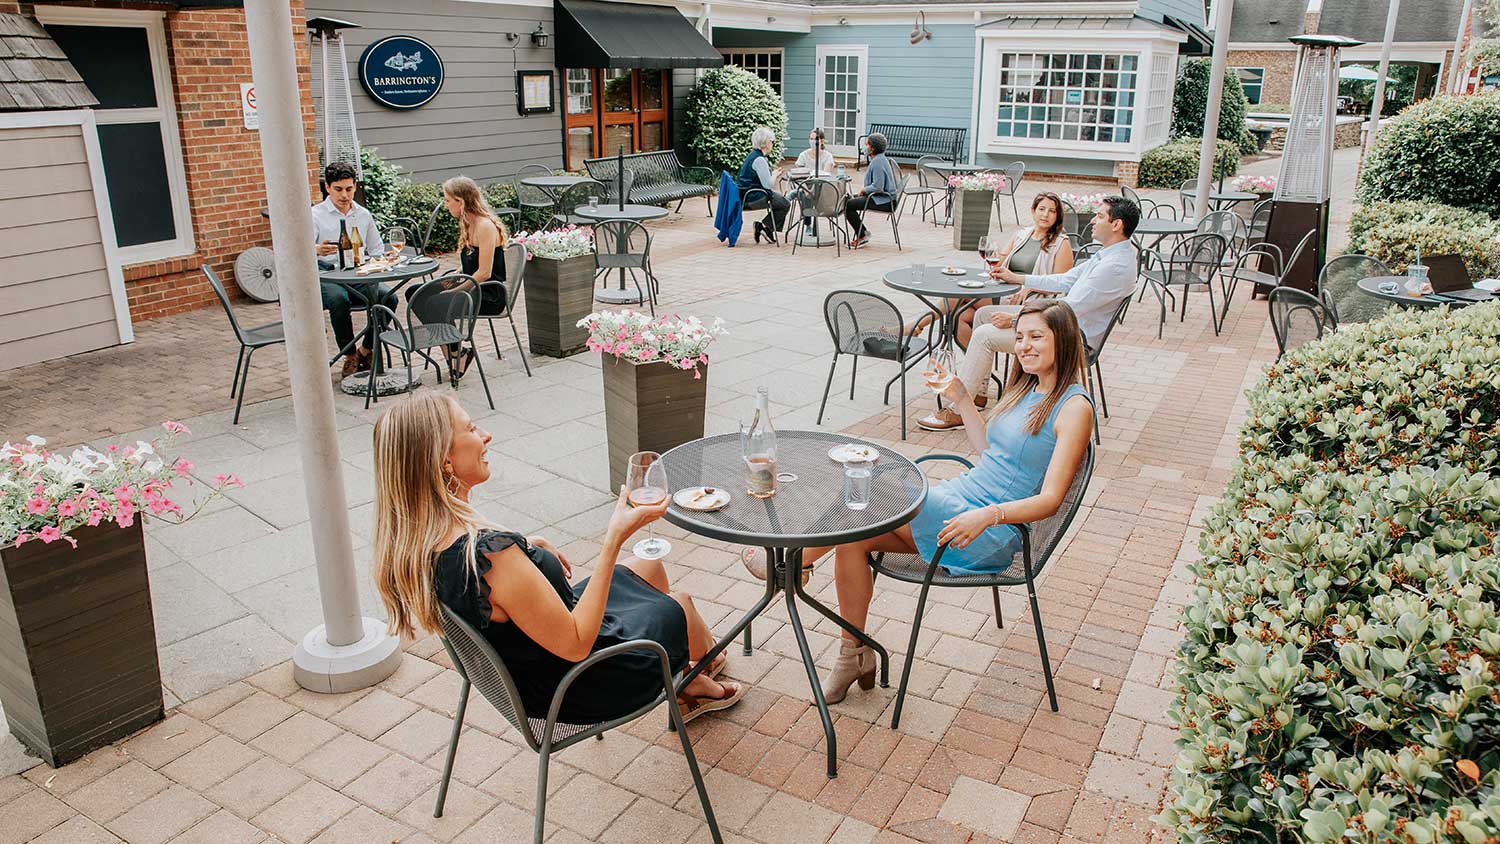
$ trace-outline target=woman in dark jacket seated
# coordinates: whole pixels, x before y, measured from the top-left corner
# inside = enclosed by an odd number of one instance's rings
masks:
[[[754,130],[752,137],[752,149],[741,165],[737,180],[745,210],[756,210],[770,207],[770,226],[764,221],[755,221],[754,240],[759,243],[763,236],[773,244],[781,230],[790,207],[790,201],[775,191],[773,174],[768,157],[775,143],[775,133],[767,127],[761,126]]]

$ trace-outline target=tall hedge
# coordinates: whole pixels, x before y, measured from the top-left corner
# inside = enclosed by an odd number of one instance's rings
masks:
[[[1175,84],[1171,133],[1173,137],[1202,138],[1206,114],[1212,63],[1206,59],[1195,59],[1183,63]],[[1253,136],[1249,133],[1245,123],[1248,102],[1237,74],[1227,71],[1223,83],[1217,138],[1234,143],[1242,154],[1253,154],[1258,148]]]
[[[1376,141],[1362,168],[1356,198],[1367,203],[1382,200],[1423,200],[1500,215],[1500,166],[1495,165],[1500,143],[1500,91],[1486,94],[1437,97],[1411,106],[1389,121],[1382,122]]]
[[[1171,710],[1182,739],[1161,820],[1185,843],[1391,842],[1483,844],[1500,836],[1500,482],[1500,344],[1475,339],[1500,337],[1500,305],[1484,304],[1457,311],[1397,311],[1372,322],[1347,326],[1284,357],[1249,394],[1250,416],[1239,433],[1241,456],[1200,540],[1195,591],[1183,617],[1186,639],[1177,656],[1178,699]]]
[[[772,158],[779,158],[787,130],[788,120],[783,100],[764,79],[739,67],[727,65],[707,71],[688,93],[685,104],[684,125],[688,145],[696,154],[698,164],[714,169],[735,172],[749,151],[752,133],[759,126],[769,127],[777,136]]]
[[[1147,188],[1178,188],[1185,180],[1196,179],[1201,158],[1201,139],[1180,138],[1151,149],[1144,153],[1140,162],[1138,176],[1139,186]],[[1240,159],[1239,149],[1232,143],[1222,139],[1216,141],[1213,178],[1218,179],[1234,175],[1237,171]]]
[[[1403,272],[1418,250],[1424,255],[1455,254],[1463,256],[1472,278],[1500,277],[1500,220],[1480,211],[1462,209],[1436,203],[1412,201],[1396,201],[1357,206],[1351,216],[1349,251],[1373,256],[1385,262],[1393,271]]]

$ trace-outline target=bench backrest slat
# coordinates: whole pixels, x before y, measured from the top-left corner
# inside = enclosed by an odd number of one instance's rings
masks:
[[[673,149],[623,155],[624,164],[636,187],[646,187],[665,183],[686,181],[681,164]],[[609,184],[618,177],[619,157],[612,156],[603,158],[585,160],[585,167],[592,178]]]
[[[902,124],[872,123],[869,128],[871,133],[878,132],[886,136],[887,142],[886,155],[898,158],[918,158],[925,155],[935,155],[955,161],[962,161],[966,156],[967,128],[919,126]],[[862,137],[859,147],[860,161],[864,159]]]

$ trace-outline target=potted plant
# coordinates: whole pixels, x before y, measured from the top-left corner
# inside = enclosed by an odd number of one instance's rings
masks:
[[[1057,196],[1073,209],[1071,214],[1065,207],[1063,211],[1063,218],[1064,231],[1082,236],[1085,242],[1092,240],[1091,221],[1102,205],[1105,196],[1102,192],[1090,194],[1076,194],[1062,191]]]
[[[242,485],[231,475],[216,476],[210,495],[190,514],[166,496],[176,480],[190,480],[191,462],[161,457],[158,440],[127,446],[111,445],[103,452],[81,447],[67,456],[48,451],[44,438],[32,436],[22,443],[0,445],[0,700],[12,732],[31,750],[55,768],[163,718],[160,671],[140,517],[149,516],[180,522],[190,518],[226,487]],[[163,424],[167,447],[186,427],[170,421]]]
[[[639,451],[662,451],[704,436],[708,358],[707,350],[716,336],[725,332],[721,318],[706,326],[697,317],[672,315],[655,317],[633,310],[596,312],[579,321],[578,327],[586,333],[586,348],[604,354],[602,364],[611,489],[624,483],[629,456]]]
[[[1232,190],[1257,194],[1256,202],[1240,202],[1235,204],[1234,209],[1248,222],[1255,205],[1273,195],[1277,185],[1277,176],[1251,176],[1247,175],[1234,177],[1229,184]]]
[[[581,327],[581,321],[592,309],[596,261],[591,228],[570,225],[560,229],[517,234],[516,239],[527,247],[529,258],[525,279],[525,293],[529,346],[532,353],[562,358],[584,351],[587,334]]]
[[[953,245],[957,250],[977,250],[979,238],[987,234],[990,227],[991,211],[996,191],[1004,188],[1005,178],[1002,174],[982,172],[952,175],[947,183],[953,194],[954,212]]]

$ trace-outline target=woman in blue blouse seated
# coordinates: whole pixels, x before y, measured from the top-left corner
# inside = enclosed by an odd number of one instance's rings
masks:
[[[953,479],[934,484],[914,521],[889,533],[835,548],[838,609],[844,619],[863,631],[874,585],[868,557],[873,552],[917,553],[930,562],[941,545],[948,543],[940,564],[949,574],[984,573],[1003,568],[1023,546],[1017,525],[1037,522],[1056,514],[1086,453],[1093,426],[1092,408],[1079,380],[1085,363],[1085,344],[1073,310],[1061,300],[1047,299],[1024,304],[1016,323],[1016,354],[1006,385],[987,427],[963,384],[956,376],[942,394],[962,416],[971,446],[980,455],[973,468]],[[834,670],[822,686],[829,703],[841,701],[856,680],[864,690],[873,687],[876,659],[874,653],[845,633]],[[828,549],[807,549],[804,559],[816,559]]]
[[[758,244],[763,237],[773,244],[781,230],[790,207],[790,201],[784,196],[776,192],[774,179],[769,157],[776,139],[775,133],[768,127],[760,126],[752,134],[752,149],[743,161],[738,173],[737,184],[743,201],[742,208],[746,211],[770,208],[769,225],[764,221],[756,221],[754,227],[754,239]]]
[[[890,211],[898,188],[897,180],[890,160],[886,155],[887,140],[883,134],[876,132],[867,136],[865,142],[868,161],[862,190],[859,195],[850,196],[846,202],[845,216],[853,234],[849,248],[857,248],[868,242],[868,233],[862,223],[861,216],[867,207],[881,211]]]

